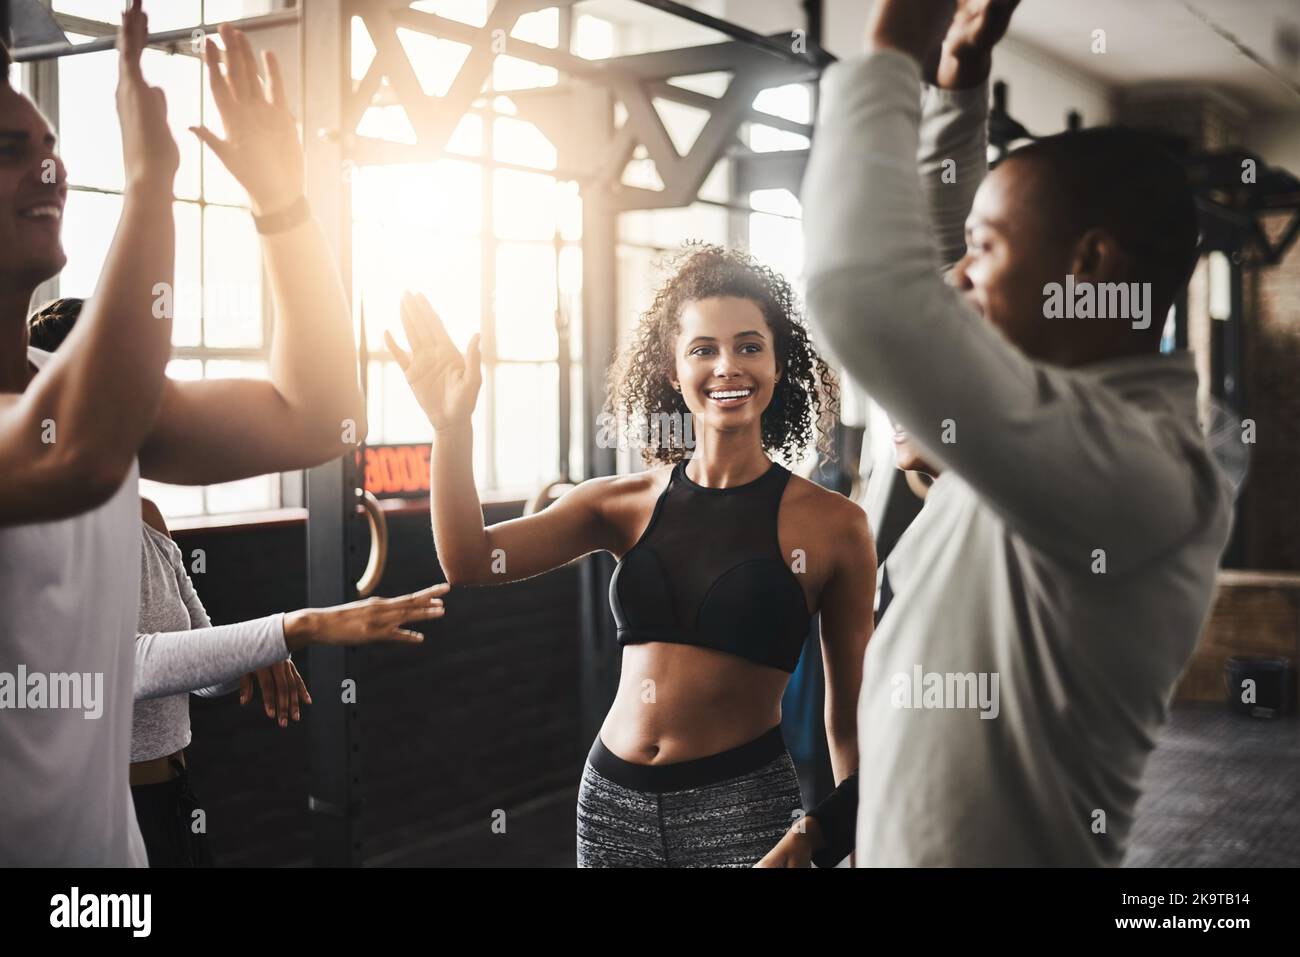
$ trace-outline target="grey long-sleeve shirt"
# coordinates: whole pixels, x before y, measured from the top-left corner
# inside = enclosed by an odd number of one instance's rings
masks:
[[[170,538],[141,521],[142,536],[139,629],[136,641],[135,698],[131,746],[131,762],[150,760],[176,752],[191,743],[187,693],[210,697],[235,691],[240,676],[289,657],[283,633],[283,614],[231,625],[213,627],[184,568],[180,550]]]
[[[858,865],[1094,865],[1119,863],[1125,850],[1143,767],[1206,616],[1229,527],[1231,490],[1206,450],[1195,416],[1196,375],[1189,355],[1131,358],[1066,369],[1031,361],[967,306],[940,274],[962,254],[964,218],[985,169],[986,94],[925,90],[925,138],[920,137],[922,85],[916,61],[892,50],[835,64],[823,77],[822,113],[804,187],[808,304],[812,323],[846,368],[945,471],[886,565],[895,598],[867,650],[859,708],[860,773],[857,851]]]

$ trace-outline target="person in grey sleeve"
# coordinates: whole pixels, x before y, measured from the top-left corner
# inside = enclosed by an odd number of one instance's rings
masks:
[[[1207,613],[1230,524],[1230,486],[1208,454],[1195,415],[1196,374],[1189,354],[1158,352],[1163,320],[1196,261],[1197,220],[1184,172],[1150,137],[1114,127],[1061,134],[1020,149],[984,179],[988,78],[993,47],[1006,30],[1015,0],[948,0],[878,0],[869,18],[867,54],[833,66],[824,77],[820,119],[804,187],[808,302],[813,324],[846,368],[903,428],[941,474],[887,566],[894,599],[866,653],[858,716],[860,751],[857,863],[865,866],[1116,865],[1125,853],[1143,768]]]

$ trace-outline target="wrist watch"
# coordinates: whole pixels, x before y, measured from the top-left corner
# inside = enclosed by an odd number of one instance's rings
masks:
[[[288,206],[275,212],[262,215],[254,213],[253,217],[257,232],[264,235],[287,231],[299,225],[311,217],[310,205],[305,195],[300,195],[297,199]]]

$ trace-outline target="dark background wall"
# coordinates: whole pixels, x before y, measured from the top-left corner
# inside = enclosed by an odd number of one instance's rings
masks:
[[[362,724],[363,852],[367,864],[573,865],[575,796],[588,743],[580,740],[578,688],[579,571],[572,566],[532,580],[490,588],[457,589],[448,596],[447,616],[425,628],[425,644],[363,647],[356,654],[355,680]],[[259,700],[242,708],[232,696],[214,700],[191,699],[193,742],[188,754],[194,790],[207,813],[209,831],[219,865],[276,866],[312,863],[306,721],[282,729],[263,714]],[[207,571],[193,579],[214,623],[226,623],[303,607],[306,594],[305,527],[297,524],[177,532],[175,537],[186,555],[203,548]],[[390,515],[390,554],[378,594],[395,595],[440,581],[427,512]],[[312,684],[309,653],[294,656],[314,697],[341,692]],[[487,509],[488,524],[518,516],[518,506]]]

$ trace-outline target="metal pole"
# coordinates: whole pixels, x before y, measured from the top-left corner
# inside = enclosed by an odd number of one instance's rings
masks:
[[[308,651],[309,677],[315,701],[308,715],[310,786],[308,800],[313,838],[313,860],[317,866],[357,866],[361,865],[362,762],[359,709],[365,690],[355,688],[353,666],[357,651],[347,648],[314,646]],[[350,75],[347,20],[342,0],[314,0],[305,8],[300,34],[303,116],[308,194],[326,235],[331,238],[346,290],[351,296],[350,190],[340,184],[341,144],[315,134],[317,130],[338,128]],[[306,481],[308,586],[308,602],[316,607],[334,605],[356,599],[355,576],[361,550],[357,530],[355,489],[360,483],[351,452],[334,461],[309,470]]]
[[[806,63],[818,65],[831,58],[817,47],[805,55],[794,51],[792,45],[768,37],[726,20],[707,14],[674,0],[635,0],[639,3],[706,27],[740,42],[775,56],[787,62]]]
[[[116,33],[79,44],[44,44],[12,50],[12,59],[16,62],[28,62],[103,51],[114,48],[116,44]],[[296,24],[299,20],[299,12],[295,9],[286,11],[233,21],[229,21],[229,25],[246,33],[280,26]],[[217,33],[219,24],[201,24],[188,29],[179,29],[150,34],[147,39],[147,45],[168,47],[184,42],[192,42],[196,35],[203,36]],[[0,0],[0,8],[5,11],[1,16],[7,17],[8,0]]]

